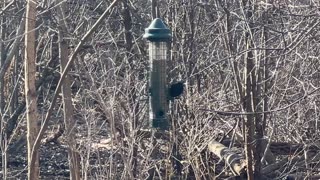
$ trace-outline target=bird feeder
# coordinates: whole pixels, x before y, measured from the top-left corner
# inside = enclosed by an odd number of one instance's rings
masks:
[[[159,18],[155,18],[152,22],[149,27],[145,31],[144,38],[149,41],[149,51],[150,69],[149,82],[150,96],[149,100],[150,110],[150,123],[152,127],[161,129],[165,130],[169,128],[169,123],[167,117],[168,106],[167,85],[166,63],[167,59],[167,44],[171,38],[171,32]]]

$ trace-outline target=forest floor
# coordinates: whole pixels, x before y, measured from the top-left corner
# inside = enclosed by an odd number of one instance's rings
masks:
[[[40,147],[40,168],[41,174],[40,179],[46,179],[51,180],[57,179],[61,180],[65,179],[69,179],[68,156],[66,147],[52,142]],[[18,180],[18,179],[22,180],[27,179],[27,149],[25,145],[19,152],[15,152],[15,154],[10,154],[8,161],[8,171],[7,179],[14,180]],[[1,173],[2,175],[2,170]]]
[[[80,161],[82,165],[86,163],[86,167],[81,167],[82,171],[79,172],[87,172],[89,177],[97,176],[98,173],[103,174],[102,170],[98,168],[104,167],[110,156],[109,149],[110,149],[109,142],[105,128],[103,128],[95,132],[95,135],[89,138],[85,136],[86,133],[84,124],[78,124],[78,131],[83,133],[77,133],[77,137],[76,137],[79,148],[78,151],[80,155]],[[64,141],[64,137],[62,135],[57,141],[53,141],[48,143],[42,144],[39,151],[40,157],[40,180],[65,180],[70,179],[70,174],[68,162],[68,152],[66,144]],[[13,152],[9,150],[8,156],[7,169],[7,180],[22,180],[27,179],[27,149],[26,145],[25,145],[18,149],[14,149]],[[0,179],[3,179],[3,169],[0,169]],[[0,155],[0,167],[2,167],[2,158]]]
[[[70,174],[68,162],[68,154],[67,147],[63,144],[51,142],[41,146],[40,151],[40,180],[66,180],[71,178],[69,176]],[[8,171],[7,180],[23,180],[27,179],[27,148],[24,146],[20,151],[10,155],[8,159]],[[89,173],[88,177],[91,177],[91,175],[96,174],[97,168],[94,168],[100,165],[101,168],[101,163],[106,162],[109,156],[108,150],[102,146],[105,144],[99,142],[100,146],[97,150],[96,148],[89,156],[88,161],[88,166],[87,168]],[[0,172],[2,176],[2,171],[0,171]]]

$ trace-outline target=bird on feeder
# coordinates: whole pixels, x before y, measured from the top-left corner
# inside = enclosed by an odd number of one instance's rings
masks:
[[[184,82],[182,81],[181,81],[171,84],[168,90],[169,95],[169,99],[172,100],[179,97],[183,92],[184,90]]]

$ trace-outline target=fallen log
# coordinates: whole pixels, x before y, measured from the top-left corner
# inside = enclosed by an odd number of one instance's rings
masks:
[[[216,141],[211,141],[208,145],[209,150],[221,159],[223,159],[228,166],[229,166],[231,170],[234,175],[239,176],[245,175],[246,171],[245,170],[246,167],[244,162],[245,162],[243,157],[236,153],[231,151],[231,150],[222,144]]]
[[[270,150],[275,154],[280,155],[291,155],[299,153],[303,153],[303,152],[305,149],[305,145],[303,144],[296,144],[285,142],[272,142],[270,146]],[[318,154],[320,150],[320,148],[316,145],[310,145],[308,148],[308,153],[313,154]]]
[[[275,155],[293,155],[298,153],[303,153],[305,146],[304,144],[298,144],[287,142],[271,142],[270,146],[269,147],[270,151]],[[308,153],[315,154],[319,153],[320,152],[320,148],[316,145],[310,145],[308,148]],[[231,139],[224,139],[222,143],[223,145],[227,146],[231,143]],[[233,144],[236,147],[242,147],[243,149],[243,145],[237,142]]]

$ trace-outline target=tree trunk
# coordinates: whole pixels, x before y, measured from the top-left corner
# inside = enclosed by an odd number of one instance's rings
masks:
[[[74,107],[73,109],[72,101],[71,84],[70,79],[68,75],[66,75],[63,83],[61,87],[63,102],[64,116],[65,130],[66,140],[68,147],[69,164],[70,174],[70,180],[80,180],[80,172],[79,155],[76,150],[76,146],[75,135],[73,130],[75,125],[75,121],[73,115]],[[67,28],[64,20],[66,19],[65,12],[65,1],[60,0],[60,6],[58,7],[59,25],[58,37],[59,41],[59,57],[61,65],[61,73],[64,70],[68,61],[68,44],[64,37],[67,32]]]
[[[137,100],[136,85],[135,86],[136,81],[135,76],[129,76],[129,86],[130,90],[129,92],[130,110],[131,108],[133,114],[132,119],[130,132],[132,132],[131,136],[133,140],[130,144],[132,148],[132,155],[130,160],[131,164],[131,168],[130,168],[132,172],[128,172],[130,174],[132,173],[132,178],[136,178],[138,174],[137,173],[137,162],[138,164],[137,157],[138,149],[136,141],[135,143],[136,137],[136,131],[138,119],[139,103],[137,103],[136,98]],[[129,6],[129,2],[126,0],[122,0],[123,6],[123,14],[122,12],[124,23],[124,28],[125,32],[124,35],[126,51],[126,59],[129,64],[130,68],[130,70],[134,69],[135,63],[134,65],[133,58],[133,37],[131,32],[132,30],[132,21],[131,14]]]
[[[255,54],[256,50],[252,50],[254,47],[254,36],[255,32],[254,21],[254,5],[251,0],[243,1],[243,6],[246,11],[246,26],[247,28],[245,34],[246,49],[247,51],[245,58],[245,97],[243,103],[243,107],[246,112],[261,112],[263,109],[261,101],[261,94],[262,70],[258,67],[260,67],[259,59]],[[259,178],[262,165],[261,160],[263,156],[264,151],[263,138],[264,133],[263,124],[263,118],[262,114],[258,113],[256,114],[250,114],[246,115],[245,120],[244,127],[245,131],[245,144],[246,154],[248,166],[248,178],[253,180],[253,173],[255,178]]]
[[[248,11],[247,9],[246,19],[249,21],[247,25],[247,29],[245,33],[246,48],[247,52],[245,56],[245,74],[244,72],[245,80],[245,94],[243,102],[243,108],[245,111],[250,113],[255,111],[254,102],[254,92],[256,87],[254,87],[256,82],[255,69],[254,57],[253,52],[251,49],[253,45],[252,34],[250,24],[252,16],[252,9],[251,5],[250,0],[248,2],[248,4],[244,2],[243,6],[247,5]],[[247,164],[247,174],[249,180],[254,180],[254,161],[255,161],[254,157],[255,151],[253,143],[254,143],[254,139],[255,125],[254,127],[255,116],[252,114],[247,114],[244,119],[244,132],[245,148],[245,152]]]
[[[36,14],[36,5],[37,7],[36,1],[28,0],[27,3],[26,24],[25,47],[25,95],[26,101],[27,133],[28,158],[28,180],[35,180],[39,179],[39,156],[37,148],[33,149],[38,132],[38,128],[37,124],[38,120],[37,107],[37,98],[35,82],[36,74],[36,65],[35,42],[35,33],[34,28],[35,30]]]
[[[2,177],[3,179],[7,178],[7,153],[5,149],[6,149],[7,143],[7,139],[6,135],[3,130],[5,125],[4,120],[5,117],[1,116],[4,114],[5,104],[5,86],[7,86],[5,82],[4,77],[0,77],[0,116],[1,124],[0,122],[1,134],[0,140],[1,142],[1,147],[2,153],[1,151],[2,157]],[[3,42],[0,42],[0,68],[4,67],[3,65],[5,61],[5,54],[6,54]],[[4,41],[5,39],[6,26],[5,17],[2,17],[1,20],[1,27],[0,34],[1,32],[0,38],[1,36],[1,41]]]

